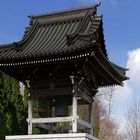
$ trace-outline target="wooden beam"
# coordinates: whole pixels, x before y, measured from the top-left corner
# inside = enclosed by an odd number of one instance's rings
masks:
[[[85,100],[89,102],[89,103],[93,102],[93,98],[91,97],[79,88],[78,89],[78,95],[84,99]]]
[[[34,89],[33,92],[33,96],[36,97],[45,97],[52,96],[65,95],[71,95],[72,93],[71,92],[72,88],[64,88],[66,89],[62,88],[64,89],[59,89],[55,90],[57,89],[52,90],[44,89]]]
[[[57,126],[52,126],[45,124],[42,123],[37,125],[40,126],[38,127],[49,130],[52,129],[54,131],[58,130],[60,128]]]
[[[50,123],[63,122],[71,122],[72,120],[72,116],[68,117],[62,117],[48,118],[34,118],[32,119],[32,123],[37,124],[46,123]]]
[[[93,93],[96,93],[100,91],[97,89],[93,89],[92,87],[92,90],[90,89],[84,85],[78,85],[78,88],[85,92],[86,94],[94,96],[93,95]]]
[[[82,120],[83,119],[78,119],[78,123],[85,127],[90,128],[91,128],[91,127],[90,123],[88,123]]]
[[[71,87],[71,83],[70,80],[60,79],[62,80],[50,80],[40,81],[34,82],[36,81],[32,82],[31,81],[32,88],[35,89],[45,89],[43,88],[48,89],[50,90],[54,88],[55,89],[63,88],[70,87]]]

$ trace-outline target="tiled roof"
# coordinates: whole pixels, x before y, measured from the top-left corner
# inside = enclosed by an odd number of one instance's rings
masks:
[[[46,56],[61,54],[72,52],[80,51],[95,45],[97,42],[96,34],[97,30],[102,30],[102,17],[96,15],[96,11],[95,7],[91,7],[93,8],[87,8],[79,10],[74,10],[70,11],[44,15],[35,16],[31,16],[31,27],[26,28],[26,32],[24,37],[20,42],[16,42],[11,44],[5,45],[0,46],[0,60],[22,59],[26,58]],[[106,51],[104,43],[103,34],[100,34],[101,37],[103,41],[102,45],[100,45],[102,50],[106,57],[107,57]]]
[[[5,71],[11,75],[16,74],[16,75],[21,74],[22,70],[21,70],[26,64],[27,68],[29,66],[41,65],[45,66],[48,64],[63,63],[73,61],[73,62],[78,61],[82,59],[88,63],[92,70],[101,75],[103,82],[101,86],[112,85],[121,85],[123,81],[129,79],[125,75],[127,69],[122,68],[111,62],[110,62],[108,58],[104,40],[103,29],[102,16],[97,16],[96,11],[96,6],[94,7],[74,10],[49,14],[33,16],[29,16],[31,18],[29,27],[26,28],[25,33],[21,41],[5,45],[0,45],[0,68]],[[13,72],[10,71],[9,67],[13,68]],[[21,77],[16,76],[17,79],[21,80]]]

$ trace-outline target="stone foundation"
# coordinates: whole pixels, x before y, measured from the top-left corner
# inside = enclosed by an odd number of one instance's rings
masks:
[[[6,136],[6,140],[100,140],[92,136],[85,133],[74,133],[76,134],[72,133],[74,134],[55,134],[39,135],[27,135],[11,136]]]

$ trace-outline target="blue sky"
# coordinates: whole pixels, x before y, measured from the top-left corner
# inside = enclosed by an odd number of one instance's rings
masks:
[[[132,95],[137,95],[139,98],[139,93],[138,89],[140,81],[140,74],[139,76],[140,68],[140,49],[139,51],[140,45],[140,0],[100,0],[102,4],[98,9],[98,14],[103,16],[103,22],[105,39],[105,43],[108,51],[109,57],[112,61],[120,65],[125,67],[129,67],[130,71],[128,72],[128,76],[130,76],[129,82],[126,82],[124,87],[116,91],[118,95],[118,100],[117,104],[123,108],[131,99]],[[46,13],[50,12],[63,10],[68,9],[77,8],[81,6],[91,6],[98,2],[99,0],[83,0],[83,5],[80,0],[0,0],[0,44],[10,43],[11,42],[18,41],[21,39],[26,26],[28,26],[29,22],[29,15]],[[123,116],[122,109],[117,108],[116,114],[119,114]]]

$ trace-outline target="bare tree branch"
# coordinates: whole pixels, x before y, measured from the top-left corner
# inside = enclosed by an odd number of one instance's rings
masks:
[[[133,101],[132,105],[131,105],[129,109],[128,107],[126,118],[127,122],[126,123],[126,129],[124,133],[125,133],[125,138],[126,136],[127,140],[140,140],[140,101],[137,100],[139,99],[134,98]]]

